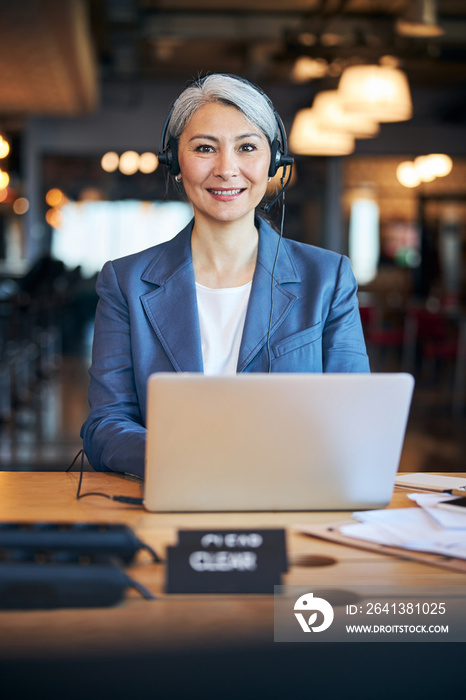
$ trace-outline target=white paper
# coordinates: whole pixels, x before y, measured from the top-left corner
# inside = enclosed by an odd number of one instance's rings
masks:
[[[439,490],[466,489],[466,479],[463,477],[452,477],[439,474],[413,473],[415,474],[398,474],[395,480],[395,485],[402,486],[406,488],[412,487],[427,490]]]
[[[443,527],[449,529],[462,529],[466,530],[466,513],[460,509],[456,512],[445,510],[438,507],[438,503],[456,499],[456,496],[446,496],[442,494],[413,493],[407,496],[414,501],[430,515],[439,524]]]
[[[377,543],[382,545],[399,547],[405,549],[428,552],[466,559],[466,530],[461,528],[453,529],[446,529],[423,508],[412,508],[390,509],[357,512],[352,515],[358,522],[341,526],[339,531],[344,535]]]

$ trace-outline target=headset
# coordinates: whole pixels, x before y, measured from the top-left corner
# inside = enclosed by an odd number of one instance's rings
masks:
[[[274,139],[270,145],[271,151],[271,158],[268,175],[273,178],[281,167],[291,167],[294,161],[293,156],[288,153],[287,137],[284,125],[282,119],[276,111],[269,97],[255,84],[242,76],[231,74],[224,74],[220,73],[214,75],[222,75],[237,80],[254,88],[266,101],[272,110],[278,126],[281,138],[281,144],[278,138]],[[161,136],[161,149],[158,155],[159,163],[167,167],[169,172],[173,177],[180,173],[180,168],[178,158],[178,142],[171,136],[167,139],[168,126],[175,106],[177,102],[177,99],[173,104],[163,126]],[[199,79],[195,80],[190,85],[200,87],[208,76],[205,76]]]

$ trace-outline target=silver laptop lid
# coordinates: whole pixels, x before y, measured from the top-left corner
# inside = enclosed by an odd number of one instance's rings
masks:
[[[153,374],[148,380],[148,398],[146,468],[144,494],[145,507],[151,511],[166,512],[334,510],[348,510],[384,507],[390,500],[401,453],[414,384],[413,378],[407,374],[267,374],[251,373],[232,376],[206,376],[202,374]]]

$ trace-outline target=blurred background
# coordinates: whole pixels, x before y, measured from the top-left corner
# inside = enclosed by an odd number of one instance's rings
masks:
[[[466,205],[466,2],[459,0],[189,0],[0,0],[0,470],[64,470],[80,448],[79,430],[88,410],[86,397],[96,297],[95,278],[104,261],[147,247],[173,236],[191,218],[190,206],[181,200],[157,161],[161,129],[171,104],[189,80],[212,70],[241,74],[257,83],[272,99],[285,124],[296,160],[286,199],[285,236],[350,255],[358,282],[361,313],[373,372],[410,371],[416,376],[416,388],[401,465],[403,471],[462,471],[466,415],[466,280],[464,272]]]

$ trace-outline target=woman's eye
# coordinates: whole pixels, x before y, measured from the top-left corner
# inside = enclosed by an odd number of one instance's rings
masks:
[[[255,144],[248,143],[246,144],[241,145],[240,149],[241,151],[250,152],[257,150],[257,148]]]
[[[196,147],[196,151],[202,153],[211,153],[215,150],[214,149],[211,145],[202,144]]]

